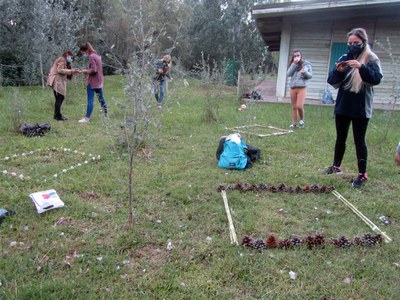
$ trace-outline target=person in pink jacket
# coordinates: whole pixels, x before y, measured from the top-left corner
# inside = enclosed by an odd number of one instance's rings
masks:
[[[105,116],[108,117],[108,110],[106,102],[103,95],[103,77],[102,60],[100,55],[98,55],[91,44],[87,42],[80,47],[79,56],[87,57],[89,61],[87,69],[82,70],[82,73],[88,75],[87,86],[87,108],[85,117],[80,120],[79,119],[79,123],[89,123],[93,111],[94,101],[94,96],[96,92],[100,103]]]
[[[74,56],[71,51],[66,51],[54,61],[50,70],[47,81],[47,85],[51,87],[53,90],[55,98],[55,106],[54,119],[60,121],[64,121],[69,119],[61,114],[61,107],[65,97],[66,93],[66,83],[67,79],[71,80],[73,75],[81,72],[76,69],[72,69],[72,63],[74,59]]]

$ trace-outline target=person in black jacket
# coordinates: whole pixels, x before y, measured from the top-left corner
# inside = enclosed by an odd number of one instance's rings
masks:
[[[356,28],[347,33],[348,41],[348,53],[341,56],[336,64],[336,68],[330,72],[327,82],[335,88],[339,88],[334,111],[335,115],[336,131],[336,141],[335,145],[333,165],[327,170],[326,174],[338,174],[342,173],[341,165],[346,147],[346,141],[351,123],[353,130],[353,135],[356,151],[358,170],[358,177],[353,181],[352,186],[358,188],[364,184],[368,177],[367,170],[367,158],[368,154],[366,140],[366,133],[369,120],[372,116],[373,86],[378,85],[383,77],[379,59],[375,53],[373,53],[368,43],[368,37],[364,28]]]

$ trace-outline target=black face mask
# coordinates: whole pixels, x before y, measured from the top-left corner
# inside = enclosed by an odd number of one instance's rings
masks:
[[[358,56],[364,49],[364,44],[359,44],[361,45],[348,45],[348,49],[349,53],[354,54],[352,55]]]

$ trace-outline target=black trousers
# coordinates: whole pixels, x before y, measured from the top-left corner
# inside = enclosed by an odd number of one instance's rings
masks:
[[[359,173],[366,173],[367,163],[368,151],[365,137],[369,121],[369,118],[354,118],[346,116],[336,114],[335,118],[336,128],[336,138],[334,158],[333,166],[341,166],[342,161],[346,148],[346,142],[349,130],[350,124],[352,125],[353,133],[353,137],[355,145],[356,151],[358,170]]]
[[[61,111],[61,107],[64,100],[64,95],[60,94],[53,90],[55,98],[55,107],[54,118],[61,118],[62,116]]]

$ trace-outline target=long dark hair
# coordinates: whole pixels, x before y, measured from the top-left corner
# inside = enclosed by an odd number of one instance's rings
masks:
[[[291,57],[289,64],[289,66],[293,63],[294,59],[294,55],[295,53],[299,53],[301,56],[301,58],[297,65],[297,66],[296,70],[298,71],[302,69],[304,61],[303,58],[302,52],[299,50],[295,49],[292,54]]]
[[[72,52],[68,50],[69,51],[65,51],[62,55],[66,60],[67,56],[71,56],[73,61],[75,58],[75,57]],[[66,61],[66,65],[67,69],[72,69],[72,66],[70,62]],[[72,75],[67,75],[67,79],[70,80],[72,79]]]

